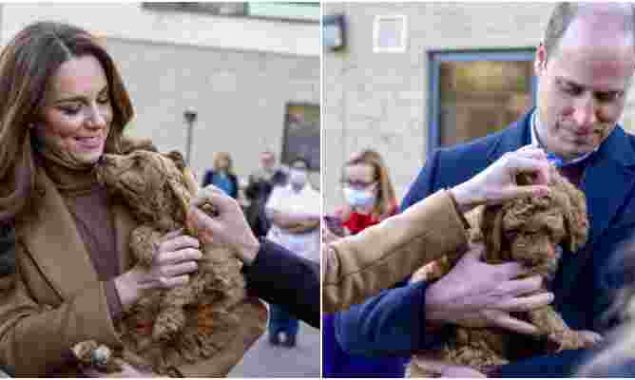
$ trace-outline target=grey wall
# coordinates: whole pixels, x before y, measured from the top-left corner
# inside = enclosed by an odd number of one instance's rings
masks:
[[[548,19],[552,4],[540,3],[353,3],[340,4],[325,3],[322,8],[325,14],[343,13],[346,17],[348,32],[348,49],[341,53],[324,52],[324,94],[325,180],[325,210],[329,211],[342,202],[338,184],[342,165],[351,152],[368,147],[375,148],[383,155],[388,165],[398,196],[402,196],[422,165],[426,154],[428,83],[427,52],[431,50],[532,47],[539,42],[543,28]],[[403,15],[408,17],[407,53],[372,53],[372,24],[375,15]]]
[[[213,151],[227,151],[232,154],[235,170],[241,176],[245,176],[257,167],[260,150],[269,149],[279,154],[282,144],[285,102],[319,102],[319,86],[320,64],[319,57],[303,57],[270,53],[225,50],[181,45],[131,41],[111,38],[107,42],[108,49],[116,60],[134,104],[137,116],[130,131],[133,135],[151,137],[161,150],[178,149],[185,153],[186,139],[186,126],[183,116],[184,109],[191,106],[198,110],[198,119],[195,125],[192,155],[192,167],[200,175],[204,169],[211,166],[211,156]],[[319,180],[315,174],[310,181],[317,187]]]

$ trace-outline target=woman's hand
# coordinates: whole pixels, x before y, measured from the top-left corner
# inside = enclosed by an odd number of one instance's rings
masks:
[[[543,150],[530,146],[525,146],[513,152],[508,152],[484,170],[469,180],[452,188],[451,191],[461,211],[465,212],[474,207],[481,204],[496,204],[506,200],[528,195],[541,196],[548,194],[549,169],[550,165]],[[522,186],[516,185],[516,175],[520,172],[530,172],[536,174],[536,185]]]
[[[209,243],[213,241],[233,247],[238,252],[239,258],[244,263],[248,265],[253,262],[260,248],[260,243],[251,230],[238,203],[232,198],[216,187],[209,185],[199,191],[197,195],[192,201],[192,205],[188,214],[188,221],[199,233],[199,238],[205,243]],[[215,207],[218,215],[211,217],[196,207],[208,203]]]
[[[198,269],[197,261],[203,256],[199,248],[200,244],[197,239],[183,234],[182,229],[165,234],[158,246],[153,258],[152,266],[148,269],[138,265],[116,278],[114,283],[123,307],[136,302],[142,289],[162,288],[166,289],[188,284],[190,274]]]

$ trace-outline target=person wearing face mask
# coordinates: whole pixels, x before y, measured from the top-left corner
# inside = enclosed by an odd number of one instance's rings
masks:
[[[375,151],[368,149],[352,155],[346,164],[343,185],[343,192],[346,205],[334,213],[341,221],[341,225],[348,234],[356,234],[368,227],[373,225],[394,214],[398,211],[397,200],[385,165],[381,156]]]
[[[303,157],[298,157],[291,162],[288,177],[288,185],[274,188],[265,208],[267,214],[272,222],[272,226],[268,233],[267,238],[300,256],[317,263],[319,259],[319,248],[320,238],[319,234],[320,216],[320,194],[312,188],[307,179],[308,162]],[[297,320],[289,314],[285,307],[278,305],[271,305],[270,311],[269,336],[271,344],[276,345],[281,343],[289,347],[295,346],[297,333],[299,325]],[[283,334],[285,341],[281,340]]]
[[[213,169],[206,171],[202,184],[203,187],[212,184],[221,189],[232,198],[237,199],[239,190],[237,176],[233,173],[231,155],[226,152],[215,152],[213,156]]]
[[[367,228],[374,225],[395,214],[398,210],[393,187],[390,180],[386,166],[380,154],[373,150],[368,149],[353,154],[344,166],[343,194],[346,202],[345,206],[335,212],[335,216],[327,218],[327,225],[331,223],[330,233],[337,235],[355,235]],[[323,348],[323,373],[325,377],[364,377],[368,376],[389,377],[394,373],[398,373],[404,362],[401,358],[370,358],[366,356],[356,355],[345,352],[337,341],[335,321],[340,313],[324,315],[322,324]],[[332,226],[333,221],[328,219],[335,219],[340,226]]]

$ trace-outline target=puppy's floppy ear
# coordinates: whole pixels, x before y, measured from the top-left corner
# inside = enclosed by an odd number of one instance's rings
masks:
[[[196,194],[199,189],[198,185],[191,170],[187,166],[182,154],[178,151],[174,150],[169,152],[164,155],[171,159],[175,164],[178,170],[183,174],[183,178],[184,184],[188,190],[192,194]]]
[[[501,254],[503,239],[503,226],[504,208],[500,205],[494,205],[492,206],[488,206],[483,209],[480,226],[485,246],[486,257],[501,259]]]
[[[176,165],[179,170],[179,171],[183,171],[186,166],[186,164],[182,154],[178,151],[174,150],[164,154],[164,155],[172,160]]]
[[[585,244],[588,236],[589,224],[587,213],[586,200],[584,193],[567,181],[563,179],[557,188],[565,193],[567,202],[558,206],[563,210],[564,223],[566,231],[565,241],[566,247],[571,253],[575,252]]]

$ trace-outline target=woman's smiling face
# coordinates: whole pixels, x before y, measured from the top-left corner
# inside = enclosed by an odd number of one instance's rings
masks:
[[[48,147],[68,153],[75,160],[81,163],[95,163],[102,155],[113,117],[113,113],[107,79],[104,71],[99,61],[92,54],[73,58],[62,64],[51,79],[45,95],[45,104],[42,110],[42,123],[37,126],[37,133]]]

